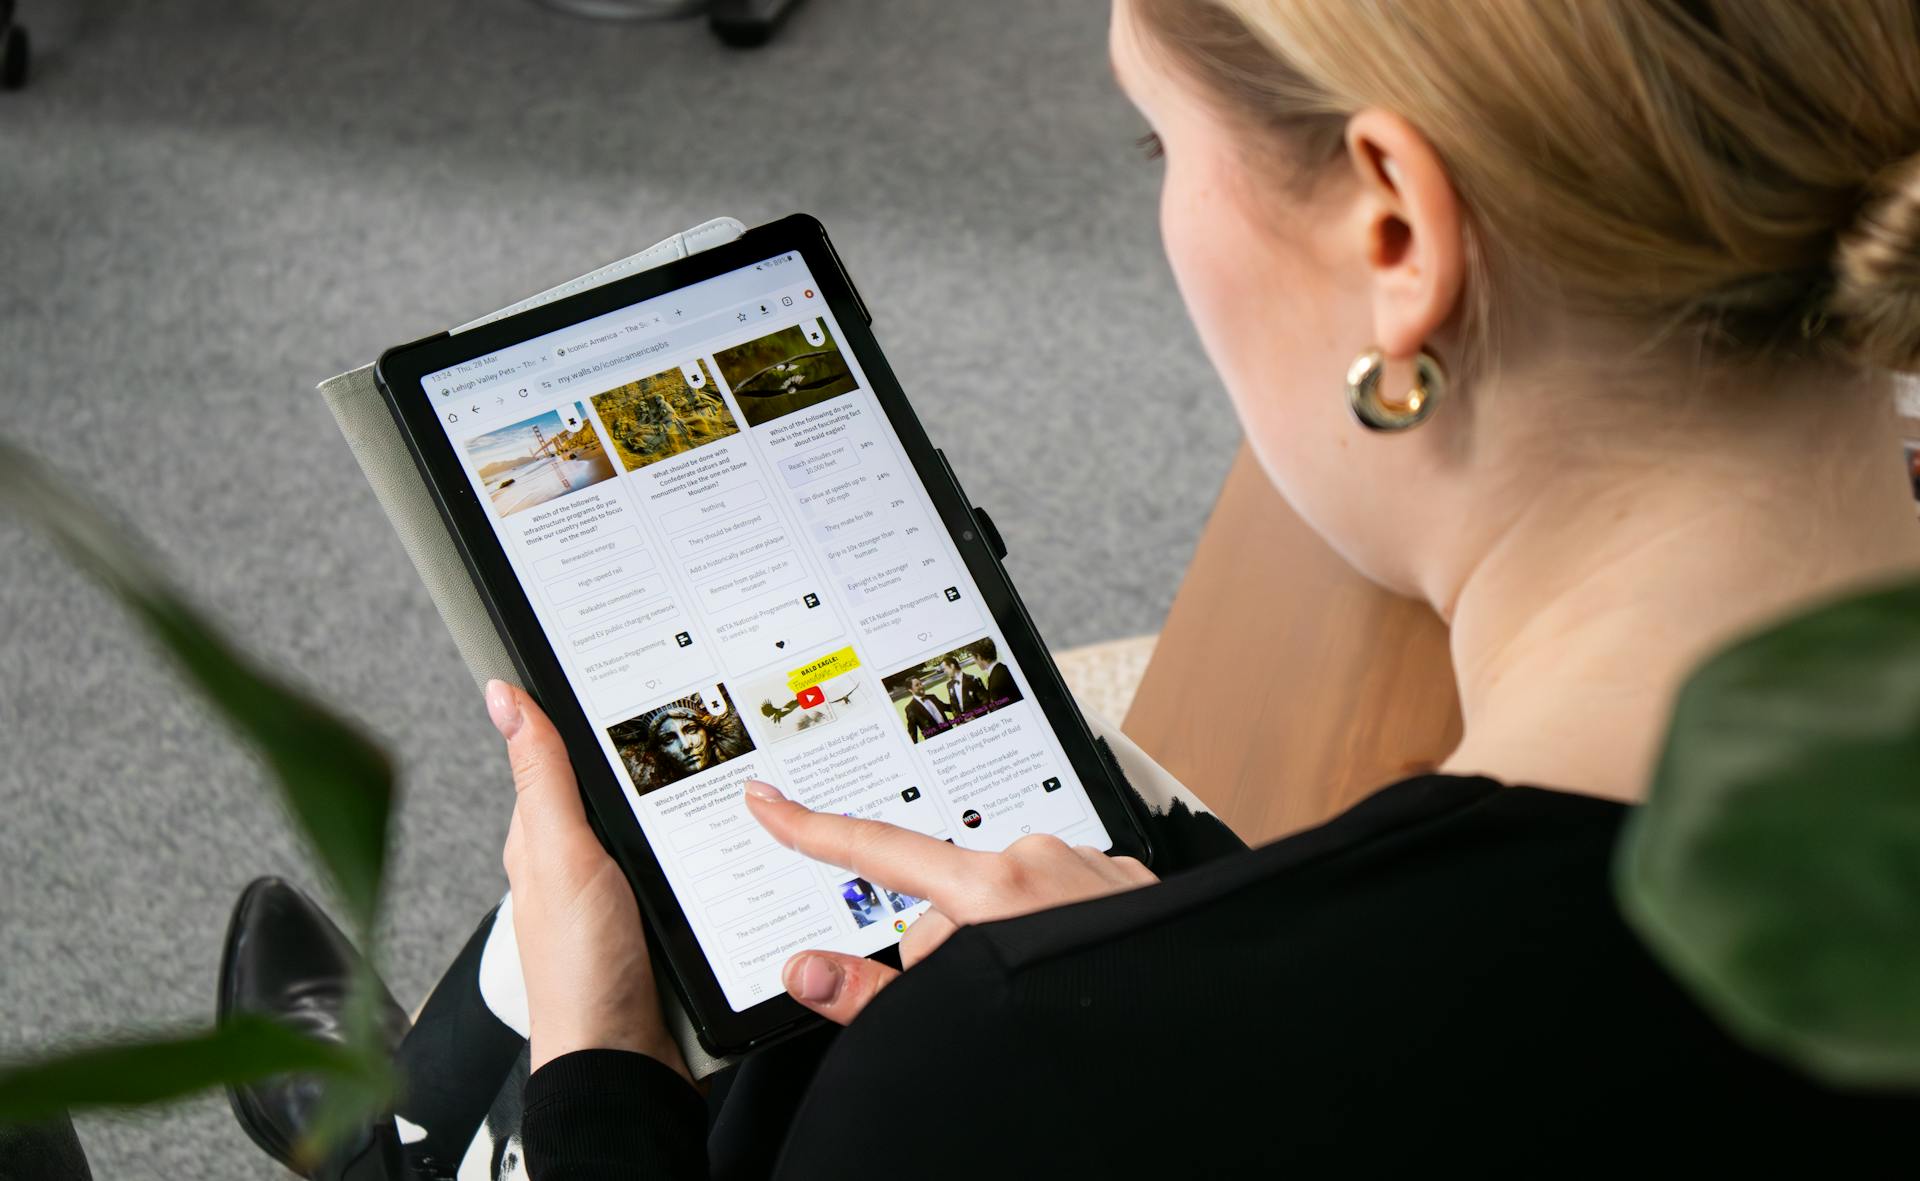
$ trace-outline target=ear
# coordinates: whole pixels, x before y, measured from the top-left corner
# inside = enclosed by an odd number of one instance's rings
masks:
[[[1461,206],[1441,159],[1428,141],[1406,119],[1382,109],[1368,108],[1352,116],[1345,131],[1348,160],[1360,183],[1364,210],[1362,255],[1371,276],[1375,345],[1391,360],[1409,360],[1453,315],[1464,292],[1465,258]]]

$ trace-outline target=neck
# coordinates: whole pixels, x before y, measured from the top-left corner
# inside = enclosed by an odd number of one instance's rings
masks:
[[[1651,409],[1647,423],[1584,456],[1578,436],[1530,449],[1554,465],[1512,485],[1527,492],[1477,540],[1476,561],[1453,582],[1454,595],[1434,597],[1448,621],[1466,734],[1444,769],[1633,801],[1643,796],[1677,689],[1700,659],[1739,634],[1811,601],[1920,571],[1920,531],[1908,482],[1902,478],[1889,384],[1825,377],[1825,388],[1714,392],[1720,412],[1752,416],[1718,430],[1685,421],[1685,396]]]

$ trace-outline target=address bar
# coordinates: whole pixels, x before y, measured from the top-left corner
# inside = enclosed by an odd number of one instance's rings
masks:
[[[522,388],[530,389],[535,396],[555,391],[651,357],[702,342],[711,335],[711,324],[694,321],[677,327],[672,331],[638,343],[604,343],[594,349],[583,348],[577,357],[573,346],[557,346],[551,350],[552,359],[529,362],[524,369],[504,375],[479,393],[489,396],[503,391],[510,395]]]
[[[673,337],[663,337],[644,345],[630,349],[554,374],[550,379],[555,386],[564,387],[571,383],[667,350],[674,342]]]

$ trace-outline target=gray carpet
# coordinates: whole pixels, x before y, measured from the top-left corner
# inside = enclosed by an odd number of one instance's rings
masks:
[[[1237,438],[1230,414],[1181,312],[1154,230],[1158,167],[1135,158],[1136,120],[1107,77],[1100,0],[812,0],[776,45],[752,55],[721,50],[699,24],[612,26],[578,22],[516,0],[22,0],[42,52],[31,88],[0,98],[0,431],[34,449],[146,537],[165,565],[245,643],[358,716],[396,751],[406,773],[385,969],[404,1001],[416,1001],[502,886],[498,855],[510,804],[509,782],[479,699],[311,385],[380,351],[556,282],[719,212],[754,222],[805,209],[831,227],[876,314],[876,328],[933,436],[1005,532],[1019,585],[1056,648],[1157,629]],[[0,734],[0,1013],[0,1054],[58,1039],[206,1018],[227,906],[246,879],[271,871],[314,882],[250,763],[106,600],[15,521],[0,521]],[[81,1121],[100,1177],[272,1177],[215,1099],[157,1117]]]

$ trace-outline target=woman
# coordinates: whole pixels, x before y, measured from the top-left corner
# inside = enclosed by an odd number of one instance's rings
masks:
[[[783,843],[935,905],[903,942],[904,973],[832,952],[798,954],[783,977],[796,999],[844,1028],[788,1112],[759,1127],[782,1176],[1407,1170],[1466,1160],[1484,1169],[1588,1170],[1667,1156],[1842,1171],[1908,1142],[1915,1104],[1832,1094],[1734,1045],[1659,971],[1617,919],[1606,882],[1613,836],[1645,785],[1675,687],[1695,660],[1739,631],[1807,600],[1920,570],[1920,537],[1892,429],[1892,373],[1920,368],[1920,11],[1911,0],[1430,0],[1117,0],[1110,35],[1115,71],[1165,157],[1162,235],[1184,298],[1267,474],[1303,517],[1368,577],[1428,602],[1449,622],[1466,734],[1440,772],[1391,785],[1323,828],[1156,883],[1143,867],[1033,836],[998,855],[962,851],[888,826],[807,812],[767,783],[748,786],[750,810]],[[527,697],[496,682],[487,703],[511,755],[519,797],[505,855],[533,1025],[524,1133],[530,1171],[542,1180],[705,1171],[706,1110],[663,1026],[632,894],[587,827],[561,742]]]

